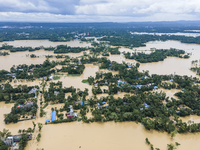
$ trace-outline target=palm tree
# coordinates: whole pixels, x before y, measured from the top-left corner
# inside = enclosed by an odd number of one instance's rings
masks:
[[[175,137],[177,133],[177,131],[175,129],[172,133],[171,131],[171,136],[172,140],[174,136]]]
[[[2,133],[0,130],[0,137],[1,139],[6,138],[9,136],[11,136],[11,132],[8,132],[10,131],[4,128]]]

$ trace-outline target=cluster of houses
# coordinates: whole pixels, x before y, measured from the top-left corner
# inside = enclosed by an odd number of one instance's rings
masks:
[[[148,87],[154,86],[155,89],[158,89],[158,86],[156,86],[155,87],[154,85],[154,84],[155,83],[150,83],[146,85],[136,84],[138,85],[132,85],[130,86],[135,87],[139,89],[140,89],[144,86]],[[118,81],[118,87],[120,88],[124,86],[126,84],[127,84],[129,83],[122,81],[120,78]],[[141,79],[148,79],[150,78],[146,76]]]
[[[107,108],[109,106],[105,103],[107,102],[102,102],[102,105],[98,103],[97,102],[97,107],[98,109]]]
[[[89,35],[89,33],[84,33],[86,32],[82,33],[78,33],[80,34],[76,33],[78,34],[74,36],[76,39],[83,38],[87,35]],[[75,32],[72,32],[72,34],[75,34]]]
[[[10,136],[6,138],[2,139],[2,140],[5,144],[6,145],[12,148],[10,149],[12,150],[18,150],[19,148],[19,144],[21,136],[22,135],[13,135],[15,136]],[[28,140],[32,140],[32,135],[27,135]]]
[[[102,102],[102,106],[100,103],[97,103],[97,108],[99,109],[103,108],[107,108],[109,106],[105,103],[107,102]],[[82,101],[75,101],[74,104],[76,105],[80,104],[82,107],[83,103]],[[70,112],[73,112],[72,106],[69,106],[70,110]],[[87,101],[83,102],[87,105]]]
[[[34,88],[32,89],[27,93],[30,94],[35,93],[35,98],[37,98],[36,92],[40,90],[36,88]]]
[[[42,78],[38,78],[38,80],[44,80],[42,79],[46,80],[48,78],[46,76]],[[53,77],[55,76],[51,75],[50,76],[48,79],[51,80],[53,80]]]
[[[29,108],[33,106],[33,102],[28,102],[25,104],[20,105],[22,104],[20,104],[16,107],[20,108],[19,107],[23,108],[27,108],[25,107]]]
[[[8,73],[7,76],[12,76],[12,78],[15,78],[16,77],[16,73]]]

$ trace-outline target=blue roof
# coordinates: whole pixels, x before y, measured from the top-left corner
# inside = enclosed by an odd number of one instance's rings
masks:
[[[52,115],[51,120],[52,122],[56,120],[56,111],[54,111],[56,110],[52,111]]]
[[[147,108],[151,106],[145,103],[144,104],[145,108]]]
[[[129,68],[133,67],[131,66],[133,65],[128,65]]]
[[[83,102],[81,102],[81,107],[83,104]]]
[[[46,121],[47,123],[50,122],[50,119],[47,119]]]
[[[136,87],[138,88],[140,88],[144,85],[141,85],[137,84]]]

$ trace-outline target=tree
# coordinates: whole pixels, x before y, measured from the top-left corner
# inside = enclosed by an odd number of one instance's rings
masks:
[[[172,140],[174,136],[175,137],[177,133],[177,131],[175,129],[172,133],[171,131],[171,136]]]
[[[32,121],[33,125],[33,131],[35,129],[36,125],[34,121]]]
[[[0,150],[8,150],[8,146],[4,144],[4,143],[0,138]]]
[[[31,128],[28,128],[26,132],[29,133],[31,133],[35,131]]]
[[[18,133],[21,133],[22,131],[23,130],[19,129]]]
[[[41,137],[41,134],[39,132],[36,138],[37,142],[39,142]]]
[[[168,150],[175,150],[176,148],[172,143],[171,144],[167,144]]]
[[[42,127],[43,127],[42,123],[38,123],[39,132],[40,130],[41,132]]]
[[[148,145],[150,145],[151,144],[148,139],[147,137],[145,140]]]
[[[138,63],[136,63],[136,67],[139,68],[140,64]]]
[[[26,147],[28,140],[28,138],[26,134],[22,134],[19,142],[19,148],[20,150],[24,150],[25,146]]]
[[[3,129],[2,133],[0,130],[0,138],[2,139],[7,137],[11,135],[11,131],[10,133],[9,130],[5,129]]]
[[[180,145],[180,143],[176,142],[175,141],[175,145],[178,146]]]

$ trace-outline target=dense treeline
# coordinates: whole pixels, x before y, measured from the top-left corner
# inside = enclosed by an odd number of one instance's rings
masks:
[[[25,64],[11,67],[10,72],[15,75],[17,79],[23,79],[34,80],[32,79],[48,76],[52,74],[50,73],[55,73],[55,70],[53,69],[51,71],[51,68],[53,68],[57,65],[57,62],[53,61],[51,63],[48,59],[44,61],[43,64],[38,64],[34,65],[32,64],[29,66]]]
[[[10,52],[18,52],[29,51],[30,52],[42,49],[44,47],[34,47],[36,48],[28,47],[14,47],[11,45],[9,45],[5,43],[5,44],[2,45],[2,47],[0,47],[0,50],[5,49],[6,50],[10,50]]]
[[[163,41],[172,40],[179,41],[183,43],[191,43],[200,44],[200,36],[198,37],[189,37],[185,36],[169,35],[160,35],[162,36],[156,35],[138,35],[136,34],[132,35],[131,33],[127,33],[125,32],[117,36],[110,36],[104,37],[98,40],[103,41],[107,41],[111,44],[109,45],[118,46],[136,47],[139,47],[146,46],[145,43],[152,41]]]
[[[10,80],[8,81],[12,80],[12,76],[9,75],[8,77],[9,72],[5,70],[0,70],[0,82],[8,80]]]
[[[26,85],[20,85],[15,88],[14,88],[8,83],[4,84],[2,84],[0,90],[0,101],[5,101],[7,103],[14,102],[20,98],[22,96],[27,99],[28,98],[33,97],[36,95],[33,93],[29,94],[25,94],[23,93],[27,93],[33,88],[34,88],[34,86],[30,86],[29,87]],[[35,86],[36,88],[40,88],[37,86]]]
[[[79,53],[83,51],[87,50],[87,48],[76,47],[72,47],[65,45],[59,45],[59,47],[58,45],[54,51],[54,53]]]
[[[85,66],[83,65],[75,65],[71,64],[66,67],[62,67],[61,71],[64,72],[68,72],[68,74],[82,74],[85,68]]]
[[[149,53],[151,54],[146,54],[142,52],[142,53],[139,52],[135,53],[137,52],[130,54],[132,53],[128,53],[130,52],[124,54],[126,59],[134,59],[141,63],[145,63],[154,62],[162,61],[168,57],[169,56],[174,57],[185,58],[189,58],[189,55],[187,55],[181,56],[186,53],[185,52],[184,50],[170,49],[169,50],[165,49],[157,49],[159,50],[154,50],[156,51]]]
[[[34,47],[36,48],[28,47],[14,47],[11,45],[3,44],[1,48],[0,46],[0,50],[4,49],[6,50],[10,50],[10,52],[19,52],[28,51],[30,52],[39,50],[43,49],[47,51],[55,51],[53,52],[58,54],[65,53],[79,53],[83,51],[85,51],[88,49],[84,47],[83,48],[81,47],[72,47],[65,45],[59,45],[56,47],[45,47],[45,48],[41,46],[42,47]],[[8,55],[10,53],[6,52],[2,52],[1,51],[0,56],[4,54],[4,55]]]
[[[54,42],[61,41],[68,41],[76,39],[80,39],[83,41],[92,41],[93,39],[86,40],[86,37],[97,37],[108,36],[101,39],[103,41],[109,41],[111,45],[120,46],[129,46],[133,47],[144,46],[146,42],[158,40],[166,41],[167,40],[175,40],[180,41],[184,43],[193,43],[200,44],[200,37],[193,37],[179,36],[171,35],[173,36],[164,35],[160,36],[148,35],[131,35],[130,32],[145,32],[170,33],[183,32],[183,33],[187,32],[192,33],[192,30],[199,30],[198,22],[190,22],[186,23],[182,22],[172,22],[166,23],[158,22],[160,23],[150,22],[140,22],[138,23],[127,23],[123,24],[119,23],[82,23],[76,24],[70,23],[66,24],[38,23],[40,24],[30,23],[26,24],[26,23],[22,24],[14,23],[0,23],[3,24],[8,24],[12,27],[8,28],[0,28],[0,41],[26,40],[38,40],[47,39]]]

